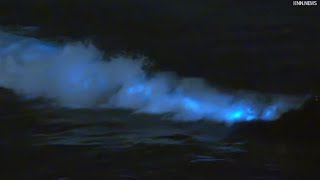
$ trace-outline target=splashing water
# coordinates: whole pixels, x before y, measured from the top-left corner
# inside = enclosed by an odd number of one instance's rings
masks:
[[[276,119],[283,113],[299,107],[305,99],[301,97],[292,97],[281,95],[264,95],[252,92],[236,91],[232,93],[223,92],[207,85],[205,81],[195,78],[179,78],[171,73],[156,73],[149,75],[143,70],[145,59],[134,59],[123,56],[106,57],[92,45],[86,45],[79,43],[72,43],[64,45],[59,45],[31,38],[18,36],[0,31],[0,86],[11,89],[27,98],[43,97],[54,100],[60,106],[74,108],[123,108],[132,109],[138,112],[162,114],[162,113],[171,114],[173,118],[187,120],[208,119],[232,123],[239,121],[249,121],[257,119],[266,120]]]

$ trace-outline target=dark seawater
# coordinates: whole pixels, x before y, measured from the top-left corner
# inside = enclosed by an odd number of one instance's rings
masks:
[[[318,153],[320,149],[318,130],[320,126],[319,120],[319,103],[311,102],[302,110],[284,115],[282,119],[275,122],[256,122],[236,124],[232,126],[208,121],[186,122],[168,120],[165,116],[155,116],[139,114],[133,114],[129,111],[119,110],[75,110],[43,107],[39,106],[45,104],[42,100],[34,101],[23,101],[11,92],[7,90],[1,90],[0,108],[1,118],[0,134],[1,175],[1,179],[306,179],[314,179],[319,177],[318,168],[320,157]],[[304,123],[301,119],[308,121]]]

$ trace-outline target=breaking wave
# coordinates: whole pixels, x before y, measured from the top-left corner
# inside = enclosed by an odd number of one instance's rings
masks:
[[[169,114],[173,119],[188,120],[206,119],[231,123],[239,121],[264,120],[274,120],[289,110],[299,108],[305,99],[304,97],[267,94],[245,91],[226,91],[210,86],[205,80],[197,78],[181,78],[170,72],[150,73],[145,70],[146,58],[131,58],[125,55],[111,56],[105,55],[91,44],[75,43],[69,43],[62,45],[27,37],[19,36],[4,32],[0,32],[0,86],[11,89],[26,98],[35,98],[42,97],[52,100],[57,105],[70,108],[120,108],[131,109],[137,112],[160,114]]]

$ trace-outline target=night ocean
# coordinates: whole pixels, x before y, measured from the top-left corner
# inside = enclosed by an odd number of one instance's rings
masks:
[[[51,179],[56,180],[91,179],[188,179],[192,180],[215,179],[319,179],[320,161],[320,45],[319,6],[293,6],[292,2],[216,1],[147,1],[143,0],[77,1],[28,0],[20,2],[16,0],[1,0],[0,5],[0,163],[0,179]]]

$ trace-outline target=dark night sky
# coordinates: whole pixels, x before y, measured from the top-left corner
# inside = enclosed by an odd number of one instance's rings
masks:
[[[287,0],[282,2],[270,1],[213,1],[205,0],[199,1],[193,0],[181,1],[113,0],[106,1],[46,0],[27,0],[23,1],[13,0],[1,0],[0,5],[0,25],[31,25],[40,27],[39,36],[54,38],[60,36],[79,39],[92,38],[99,47],[107,50],[116,52],[121,50],[137,52],[145,54],[156,61],[156,69],[177,71],[180,75],[204,77],[212,82],[226,87],[250,89],[263,91],[297,93],[308,92],[320,83],[320,48],[319,43],[320,21],[320,7],[292,7],[292,1]]]

